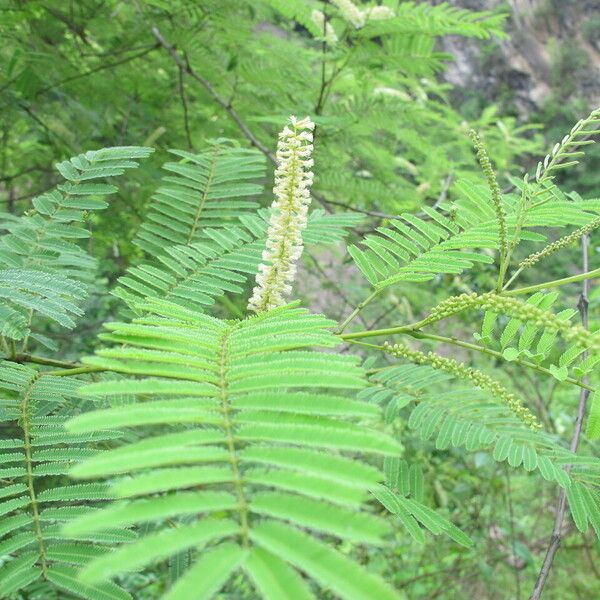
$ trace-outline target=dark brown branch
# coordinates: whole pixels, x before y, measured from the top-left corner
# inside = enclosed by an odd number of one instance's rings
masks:
[[[156,26],[152,26],[151,31],[162,47],[167,50],[175,62],[184,73],[190,76],[202,85],[214,101],[222,107],[252,145],[265,155],[271,163],[276,164],[276,157],[254,134],[245,123],[237,112],[227,100],[221,96],[211,83],[207,79],[191,66],[187,60],[182,56],[174,46],[167,41]],[[355,208],[344,203],[330,200],[313,191],[313,197],[323,205],[328,211],[333,212],[331,205],[339,206],[351,211],[379,218],[394,218],[394,216],[375,211],[371,211]]]
[[[178,66],[178,89],[183,112],[184,122],[184,126],[188,148],[189,150],[193,150],[193,147],[189,122],[189,115],[187,98],[185,93],[184,72],[183,68],[180,66]]]
[[[201,84],[212,98],[216,102],[225,110],[251,144],[264,154],[271,162],[275,164],[276,160],[274,155],[252,132],[242,120],[235,109],[222,97],[208,80],[193,68],[177,50],[177,49],[166,40],[156,26],[152,26],[151,31],[158,42],[171,56],[176,63],[183,71]]]
[[[567,503],[565,489],[561,488],[558,499],[553,530],[543,563],[539,573],[535,586],[529,600],[539,600],[551,570],[555,556],[560,546],[562,538],[562,527],[566,511]],[[570,449],[573,453],[577,452],[581,436],[589,393],[588,389],[581,389],[579,402]],[[589,280],[584,280],[578,306],[583,327],[587,329],[589,325],[588,310]],[[589,269],[589,254],[588,250],[589,242],[588,235],[582,237],[582,263],[583,273]]]

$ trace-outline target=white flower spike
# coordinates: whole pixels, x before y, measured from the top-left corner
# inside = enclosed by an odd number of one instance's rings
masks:
[[[313,180],[312,166],[313,134],[314,124],[308,117],[300,120],[291,115],[288,123],[279,135],[277,151],[277,168],[275,173],[274,200],[268,231],[266,246],[256,279],[256,285],[248,304],[248,309],[258,313],[286,304],[284,297],[291,292],[291,287],[296,271],[296,263],[303,251],[302,232],[306,226],[308,209],[311,200],[310,190]]]
[[[320,37],[325,39],[326,43],[332,46],[338,42],[338,38],[334,29],[330,23],[326,21],[324,13],[321,11],[316,9],[312,11],[311,18],[320,33]]]
[[[357,29],[362,28],[365,24],[365,14],[350,0],[332,0],[339,10],[345,20],[353,25]]]
[[[375,6],[365,11],[366,16],[368,21],[385,20],[393,18],[395,14],[393,10],[386,6]]]

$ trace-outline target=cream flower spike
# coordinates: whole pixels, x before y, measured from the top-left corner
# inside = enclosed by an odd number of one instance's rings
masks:
[[[390,8],[386,6],[375,6],[365,11],[367,21],[386,20],[394,17],[395,15],[394,11]]]
[[[313,180],[312,166],[313,132],[315,125],[308,117],[300,120],[291,115],[288,123],[279,135],[277,151],[277,168],[275,172],[274,200],[267,236],[266,249],[262,254],[263,262],[259,267],[253,292],[248,304],[248,311],[261,312],[286,304],[285,298],[291,291],[291,287],[296,271],[296,263],[303,251],[302,231],[306,228],[308,208],[311,200],[310,190]]]
[[[338,38],[334,29],[332,25],[327,21],[326,21],[324,13],[321,11],[316,9],[312,11],[311,18],[316,27],[320,33],[320,37],[325,39],[326,43],[332,46],[338,42]]]
[[[362,28],[365,24],[365,13],[357,7],[351,0],[331,0],[338,8],[341,14],[345,20],[353,25],[357,29]]]

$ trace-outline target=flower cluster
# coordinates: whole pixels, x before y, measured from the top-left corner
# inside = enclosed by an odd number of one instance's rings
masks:
[[[358,29],[364,26],[366,21],[364,13],[350,0],[332,0],[334,4],[338,7],[344,19]]]
[[[519,264],[519,269],[524,269],[532,266],[541,260],[568,246],[577,241],[583,236],[589,234],[600,226],[600,217],[597,217],[587,224],[579,228],[568,235],[564,236],[547,246],[541,251],[531,254]]]
[[[499,227],[500,247],[501,256],[506,258],[508,251],[508,234],[506,222],[506,215],[502,200],[502,196],[500,188],[495,176],[492,165],[484,146],[477,132],[472,129],[469,133],[476,150],[478,160],[485,176],[491,193],[491,197]]]
[[[311,158],[314,124],[309,118],[299,120],[293,115],[279,136],[277,151],[277,168],[275,174],[274,194],[276,198],[272,205],[272,213],[267,235],[266,249],[263,253],[263,263],[259,265],[259,269],[253,294],[249,301],[248,309],[258,313],[285,304],[284,296],[291,292],[291,287],[296,271],[296,263],[303,251],[302,232],[306,226],[308,207],[310,203],[310,189],[313,179],[312,167],[314,162]]]
[[[488,392],[502,402],[519,418],[527,425],[535,430],[541,427],[535,415],[524,406],[514,393],[509,391],[498,382],[485,373],[467,366],[453,359],[440,356],[431,352],[426,354],[418,351],[412,350],[403,344],[396,344],[392,345],[386,342],[384,348],[386,352],[400,358],[404,358],[416,364],[422,365],[426,364],[434,368],[448,373],[462,379],[469,381],[475,386]]]
[[[394,17],[395,13],[389,7],[385,6],[378,5],[368,9],[365,11],[366,19],[369,20],[386,20]]]
[[[423,325],[439,321],[464,310],[472,308],[479,308],[506,315],[527,323],[532,324],[541,329],[546,329],[560,333],[565,340],[576,343],[593,351],[600,351],[600,337],[580,326],[572,323],[557,315],[539,308],[533,304],[523,302],[511,297],[490,292],[480,295],[475,293],[463,294],[446,299],[433,308],[429,316],[423,321]]]
[[[326,42],[328,44],[333,46],[338,42],[338,38],[334,29],[331,24],[327,21],[325,16],[323,12],[316,9],[312,11],[311,18],[313,22]]]
[[[392,18],[396,15],[393,10],[386,6],[375,6],[362,10],[355,5],[351,0],[331,0],[338,8],[343,18],[357,29],[363,28],[368,21],[385,20]]]

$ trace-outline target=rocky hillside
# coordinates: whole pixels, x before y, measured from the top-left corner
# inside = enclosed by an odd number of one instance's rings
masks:
[[[600,0],[451,0],[450,3],[460,7],[481,10],[496,10],[502,7],[510,10],[511,15],[508,27],[509,39],[498,41],[491,47],[476,41],[465,43],[464,39],[447,38],[444,42],[444,49],[456,58],[447,73],[447,79],[465,92],[465,97],[475,91],[486,99],[502,103],[504,109],[512,110],[520,116],[525,117],[543,108],[544,104],[551,100],[562,103],[580,99],[590,106],[600,106]]]

